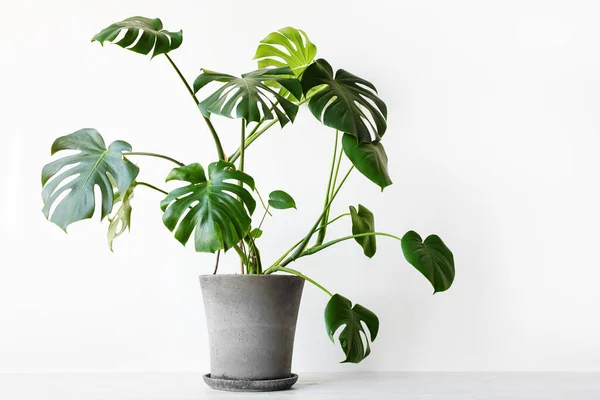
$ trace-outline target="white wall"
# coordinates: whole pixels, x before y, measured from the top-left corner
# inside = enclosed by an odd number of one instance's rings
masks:
[[[184,45],[172,55],[188,78],[193,79],[201,67],[238,73],[255,68],[251,59],[258,41],[268,33],[286,25],[303,28],[318,46],[320,56],[375,83],[389,108],[389,128],[385,139],[394,184],[382,193],[359,174],[353,174],[334,208],[342,213],[349,204],[363,203],[375,212],[378,229],[403,234],[407,229],[440,234],[455,253],[457,276],[451,291],[433,296],[430,285],[403,260],[398,242],[381,240],[374,260],[365,259],[356,243],[347,242],[294,265],[332,289],[378,312],[382,327],[371,356],[359,366],[338,364],[342,351],[328,341],[322,319],[326,297],[307,284],[300,316],[294,367],[295,371],[412,370],[600,370],[599,261],[597,257],[600,192],[598,188],[600,109],[599,3],[592,1],[308,1],[281,3],[262,1],[28,1],[2,3],[4,40],[0,41],[0,129],[2,140],[0,196],[0,371],[208,371],[207,341],[197,275],[210,272],[214,258],[180,246],[162,225],[158,194],[141,190],[135,195],[132,233],[116,241],[113,255],[105,244],[106,222],[88,221],[73,225],[68,236],[41,215],[40,172],[54,138],[87,126],[97,128],[108,140],[125,139],[139,151],[156,151],[205,164],[215,159],[210,137],[190,99],[164,58],[150,60],[107,44],[104,49],[88,40],[107,24],[133,15],[160,16],[169,30],[184,29]],[[281,187],[295,196],[299,211],[282,212],[267,222],[262,251],[267,259],[273,259],[307,230],[321,207],[333,136],[304,109],[294,126],[265,135],[248,153],[248,169],[264,194]],[[172,165],[160,160],[138,159],[142,178],[159,184]],[[238,141],[238,122],[218,121],[230,152]],[[221,269],[232,273],[238,269],[234,255],[228,255]],[[343,223],[330,231],[333,236],[348,233],[349,226]]]

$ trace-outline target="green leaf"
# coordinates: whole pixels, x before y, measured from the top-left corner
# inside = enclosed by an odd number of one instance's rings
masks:
[[[420,236],[414,231],[409,231],[403,237],[401,241],[402,250],[407,261],[423,274],[430,282],[434,288],[434,293],[445,291],[452,285],[455,275],[455,271],[453,255],[440,238],[436,235],[430,235],[423,242]]]
[[[258,228],[255,228],[251,230],[249,234],[253,239],[257,239],[261,237],[263,233],[263,231],[262,230]]]
[[[296,77],[301,77],[304,71],[313,61],[317,51],[316,47],[309,39],[305,32],[291,27],[286,27],[271,33],[260,42],[253,59],[258,60],[258,68],[281,67],[289,67]],[[285,88],[281,88],[280,94],[288,99],[290,94]],[[274,82],[274,87],[281,87],[278,83]],[[294,99],[299,100],[301,96],[296,98],[294,95]]]
[[[184,246],[195,231],[194,241],[196,251],[214,253],[221,249],[228,250],[248,234],[251,222],[250,216],[254,211],[256,203],[249,191],[242,186],[238,185],[236,181],[241,181],[254,190],[254,179],[243,172],[236,170],[233,164],[221,160],[210,164],[208,168],[209,176],[207,180],[202,167],[196,163],[173,169],[166,180],[183,180],[191,184],[171,191],[161,203],[164,224],[171,231],[175,231],[175,238]]]
[[[139,16],[135,16],[113,24],[104,29],[93,37],[91,42],[98,41],[103,45],[105,41],[112,42],[123,48],[142,54],[147,55],[152,51],[152,58],[160,54],[165,54],[178,48],[182,42],[182,31],[176,32],[170,32],[163,29],[162,21],[158,18],[152,19]],[[121,31],[125,32],[121,39],[115,42]]]
[[[296,204],[293,198],[289,194],[281,190],[277,190],[270,193],[268,203],[272,208],[279,209],[283,209],[296,208]]]
[[[359,204],[358,211],[352,206],[349,207],[352,221],[352,235],[375,232],[374,225],[374,218],[373,213],[363,206]],[[374,235],[369,236],[357,237],[355,239],[363,249],[365,256],[372,258],[376,251],[376,236]]]
[[[379,327],[379,321],[377,316],[369,310],[358,304],[353,307],[351,301],[338,294],[332,296],[325,309],[325,320],[327,332],[333,343],[334,341],[334,334],[340,326],[346,325],[339,335],[339,342],[347,358],[342,362],[358,363],[370,354],[370,346],[369,341],[373,342],[376,338]],[[363,327],[362,323],[364,323],[368,329],[370,334],[370,340]],[[366,346],[366,350],[364,345],[362,336],[364,336]]]
[[[75,222],[93,217],[95,207],[94,189],[96,185],[100,188],[102,201],[101,214],[101,220],[112,212],[114,201],[114,193],[111,178],[115,181],[115,185],[120,193],[125,193],[138,174],[139,168],[123,157],[122,151],[131,151],[131,146],[123,141],[115,141],[107,149],[101,135],[95,129],[84,129],[56,139],[52,146],[51,155],[63,150],[79,150],[79,153],[63,157],[44,166],[42,172],[42,196],[44,204],[43,211],[46,218],[57,225],[66,232],[68,225]],[[55,203],[61,195],[65,196],[55,206]]]
[[[309,109],[317,119],[325,125],[354,136],[361,143],[368,143],[379,140],[384,135],[387,125],[387,108],[384,102],[378,97],[375,86],[367,81],[341,69],[334,74],[331,66],[325,59],[319,59],[306,69],[302,77],[303,94],[307,94],[309,90],[320,85],[327,85],[325,89],[320,90],[310,98],[308,105]],[[374,138],[370,137],[372,131]]]
[[[222,86],[199,104],[200,111],[208,118],[212,113],[230,118],[234,118],[232,114],[234,107],[236,118],[242,118],[249,122],[259,122],[263,116],[265,120],[275,119],[270,109],[271,106],[282,127],[291,121],[293,122],[298,111],[298,107],[268,86],[265,82],[273,81],[278,83],[289,91],[297,98],[302,95],[302,88],[300,83],[294,76],[289,67],[269,69],[265,68],[243,74],[241,78],[230,75],[207,70],[203,70],[194,82],[194,94],[209,83],[214,82],[225,82]]]
[[[121,204],[116,213],[112,217],[108,216],[109,224],[107,236],[109,248],[113,252],[113,240],[124,233],[126,229],[130,231],[131,221],[131,216],[132,208],[130,203],[133,196],[133,191],[136,184],[134,181],[124,194],[122,197],[118,191],[115,195],[114,201],[116,205],[119,201]]]
[[[269,34],[260,43],[253,58],[258,61],[258,68],[264,68],[273,67],[277,68],[282,67],[289,67],[296,77],[300,77],[306,68],[312,63],[317,52],[317,48],[309,39],[304,31],[290,27],[285,27]]]
[[[392,184],[391,180],[388,173],[388,158],[381,142],[365,143],[358,143],[354,137],[345,133],[342,139],[343,150],[352,163],[363,175],[383,189]]]

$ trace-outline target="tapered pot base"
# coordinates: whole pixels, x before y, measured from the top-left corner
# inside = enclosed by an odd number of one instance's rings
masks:
[[[298,379],[298,374],[293,374],[288,378],[265,380],[242,380],[218,378],[211,378],[211,374],[206,374],[203,377],[206,384],[213,389],[225,391],[242,392],[261,392],[285,390],[290,389],[295,384]]]

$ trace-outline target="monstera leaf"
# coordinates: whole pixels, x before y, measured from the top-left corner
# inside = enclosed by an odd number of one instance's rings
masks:
[[[365,207],[359,204],[358,208],[358,212],[354,206],[349,206],[352,222],[352,235],[375,232],[374,227],[374,217],[372,212]],[[376,235],[372,235],[368,236],[356,237],[355,239],[363,249],[365,256],[372,258],[376,251]]]
[[[133,192],[136,182],[133,182],[123,195],[119,192],[116,193],[114,197],[114,203],[116,204],[120,202],[120,206],[112,217],[108,216],[109,224],[107,235],[109,249],[113,252],[113,242],[116,238],[124,233],[126,229],[129,230],[131,225],[131,215],[132,211],[131,200],[133,197]]]
[[[342,144],[344,152],[353,164],[363,175],[383,189],[392,184],[391,180],[388,173],[388,158],[381,142],[365,143],[361,143],[357,142],[356,138],[345,133],[342,139]]]
[[[170,32],[163,29],[162,21],[157,18],[153,19],[137,16],[128,18],[120,22],[115,23],[107,27],[93,37],[92,41],[98,41],[103,45],[105,41],[112,42],[123,48],[142,54],[147,55],[153,50],[152,54],[152,58],[160,54],[165,54],[178,48],[182,42],[182,31],[176,32]],[[115,42],[121,31],[126,32],[119,41]]]
[[[363,322],[369,330],[371,342],[375,340],[379,329],[379,321],[377,316],[369,310],[358,304],[352,305],[351,301],[338,294],[334,294],[331,298],[326,307],[325,312],[325,320],[327,332],[333,343],[334,339],[334,334],[340,326],[345,325],[344,329],[340,332],[339,337],[340,344],[347,358],[343,362],[359,363],[370,354],[370,348],[369,339],[363,327]],[[363,341],[363,335],[366,343],[366,350]]]
[[[112,212],[114,201],[114,195],[112,179],[120,193],[126,193],[139,172],[139,168],[123,157],[122,151],[131,151],[131,146],[123,141],[115,141],[107,149],[101,135],[95,129],[83,129],[73,133],[56,139],[51,148],[51,154],[64,150],[79,150],[79,153],[63,157],[44,166],[42,172],[42,196],[44,204],[43,212],[46,217],[65,231],[70,224],[93,216],[95,205],[94,189],[97,185],[100,189],[102,201],[101,214],[102,219]],[[54,203],[64,194],[56,206]]]
[[[282,127],[290,121],[294,121],[299,107],[276,92],[265,83],[271,81],[276,82],[288,90],[298,99],[302,93],[301,83],[294,77],[289,67],[284,68],[262,69],[245,74],[240,78],[231,75],[205,70],[196,79],[194,83],[194,92],[196,93],[210,82],[226,82],[220,88],[199,104],[200,109],[206,117],[215,114],[231,118],[233,109],[236,109],[236,117],[244,119],[248,122],[259,122],[261,118],[261,110],[265,120],[274,119],[270,106],[277,116]]]
[[[296,204],[293,198],[287,193],[281,190],[275,190],[270,193],[268,203],[272,208],[279,209],[283,209],[296,208]]]
[[[436,235],[430,235],[423,242],[419,235],[413,231],[409,231],[402,237],[401,244],[404,255],[407,261],[423,274],[430,282],[434,288],[434,292],[441,292],[447,290],[452,285],[455,275],[455,271],[453,255],[440,238]]]
[[[195,234],[194,241],[196,251],[213,253],[221,249],[226,251],[245,237],[248,233],[251,222],[250,214],[254,212],[256,204],[250,192],[234,181],[241,181],[254,190],[254,180],[248,175],[235,169],[233,164],[221,160],[210,164],[208,168],[209,176],[208,180],[201,165],[197,163],[173,169],[167,177],[167,181],[173,180],[188,181],[189,185],[171,191],[161,203],[164,224],[171,231],[175,231],[175,238],[185,246],[194,230]]]
[[[317,52],[317,48],[309,39],[305,32],[291,27],[286,27],[271,33],[260,42],[253,59],[258,60],[258,68],[281,67],[289,67],[296,77],[300,77],[306,68],[312,63]],[[281,88],[280,94],[288,99],[290,93],[285,88]],[[281,86],[275,82],[274,87]],[[294,96],[296,100],[300,99]]]
[[[330,64],[325,59],[318,59],[305,70],[302,79],[302,88],[305,95],[314,87],[321,85],[328,85],[325,89],[319,91],[311,97],[308,106],[313,115],[325,125],[354,136],[361,143],[369,143],[374,140],[378,140],[384,135],[387,125],[387,108],[384,102],[378,97],[375,86],[367,81],[341,69],[334,73]],[[371,137],[370,129],[375,137]]]

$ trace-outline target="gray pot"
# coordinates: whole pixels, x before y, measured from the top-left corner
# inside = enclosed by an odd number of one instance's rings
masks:
[[[288,275],[201,275],[200,280],[204,302],[209,339],[211,372],[204,379],[213,388],[228,390],[259,391],[285,389],[296,381],[297,377],[291,373],[291,367],[295,332],[304,279]]]

